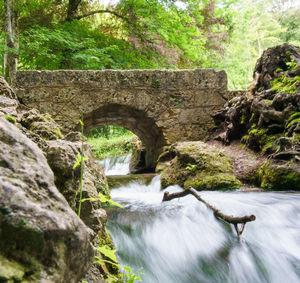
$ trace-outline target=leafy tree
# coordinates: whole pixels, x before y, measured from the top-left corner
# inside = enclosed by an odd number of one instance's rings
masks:
[[[298,8],[293,8],[289,9],[283,13],[279,14],[278,18],[279,18],[280,25],[286,29],[284,31],[280,33],[280,38],[285,42],[299,46],[300,46],[300,4]]]
[[[226,47],[226,52],[223,60],[220,60],[219,68],[226,70],[229,78],[229,87],[235,89],[243,89],[248,88],[253,78],[253,70],[257,60],[265,49],[272,46],[283,43],[280,34],[285,31],[278,20],[277,14],[274,14],[273,3],[272,1],[260,1],[262,0],[250,1],[248,0],[243,2],[235,7],[236,10],[233,17],[235,27],[230,41]]]

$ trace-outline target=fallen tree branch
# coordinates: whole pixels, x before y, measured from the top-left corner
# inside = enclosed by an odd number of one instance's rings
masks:
[[[238,238],[243,232],[245,227],[245,223],[253,221],[256,219],[255,215],[250,215],[241,217],[237,217],[229,216],[224,214],[219,210],[210,204],[200,197],[196,190],[192,188],[189,188],[185,190],[184,191],[170,194],[167,190],[164,194],[162,202],[163,201],[168,201],[177,198],[183,197],[190,194],[192,195],[198,200],[204,203],[208,208],[212,210],[216,218],[221,219],[226,222],[234,225]],[[238,224],[242,224],[240,229],[238,228]]]

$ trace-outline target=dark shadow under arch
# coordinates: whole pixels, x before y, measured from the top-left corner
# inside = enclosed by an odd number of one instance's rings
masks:
[[[138,136],[146,148],[145,165],[150,168],[154,168],[159,154],[160,154],[162,147],[167,144],[165,139],[163,133],[162,129],[157,126],[154,119],[147,117],[147,114],[145,112],[126,105],[110,104],[103,106],[92,112],[88,114],[84,117],[85,132],[87,132],[94,128],[105,125],[114,125],[121,126],[129,130]]]

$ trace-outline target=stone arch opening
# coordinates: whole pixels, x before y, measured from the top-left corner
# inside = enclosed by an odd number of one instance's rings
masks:
[[[116,104],[108,104],[97,109],[88,114],[84,117],[85,131],[89,132],[91,129],[106,125],[114,125],[123,127],[138,136],[145,148],[145,151],[141,153],[139,157],[140,167],[144,167],[142,171],[150,171],[154,170],[158,157],[162,149],[167,143],[164,137],[162,129],[158,127],[154,119],[149,117],[145,112],[129,106]]]

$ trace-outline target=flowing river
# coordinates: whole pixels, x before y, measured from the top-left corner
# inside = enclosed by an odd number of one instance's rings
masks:
[[[135,182],[111,190],[112,199],[123,205],[125,209],[110,209],[109,214],[108,228],[118,251],[118,257],[121,263],[131,267],[135,272],[140,269],[142,282],[155,283],[187,283],[200,282],[215,283],[233,282],[244,283],[250,282],[295,283],[300,282],[300,193],[282,192],[198,192],[202,197],[227,215],[242,216],[252,214],[256,214],[256,221],[247,224],[239,241],[232,226],[217,220],[206,206],[191,196],[162,203],[163,191],[160,190],[160,177],[156,175],[148,186]],[[129,157],[115,163],[122,163],[124,172],[128,173],[124,168],[128,168]],[[179,186],[173,186],[167,189],[170,193],[182,190]],[[116,174],[115,168],[112,167],[106,174]]]

